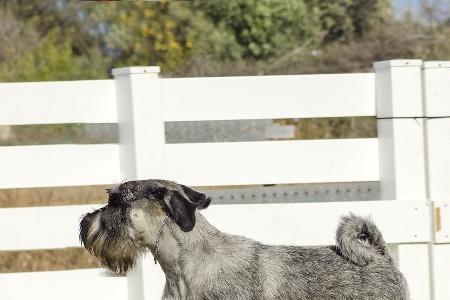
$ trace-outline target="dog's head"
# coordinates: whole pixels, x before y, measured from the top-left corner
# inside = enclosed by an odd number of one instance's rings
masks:
[[[163,221],[167,215],[184,232],[191,231],[195,225],[195,211],[209,206],[211,200],[202,193],[195,191],[189,187],[165,180],[142,180],[138,181],[128,181],[108,190],[108,205],[85,215],[82,219],[80,225],[80,240],[88,251],[95,256],[111,271],[121,274],[126,273],[128,269],[134,265],[140,254],[155,246],[156,236]]]

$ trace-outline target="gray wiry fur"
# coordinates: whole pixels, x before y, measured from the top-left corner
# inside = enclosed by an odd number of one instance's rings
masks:
[[[385,256],[389,257],[383,237],[375,224],[368,219],[364,219],[350,214],[351,215],[342,217],[336,233],[336,240],[339,248],[343,256],[356,264],[363,266],[372,262],[380,256]]]
[[[225,234],[208,223],[197,210],[209,206],[209,199],[192,189],[172,182],[157,180],[125,182],[115,192],[110,192],[110,202],[106,207],[84,216],[80,226],[80,237],[86,248],[114,272],[124,273],[133,265],[140,253],[149,250],[155,255],[156,235],[165,216],[169,216],[170,220],[163,230],[157,259],[166,275],[166,283],[163,299],[172,300],[227,300],[231,299],[248,300],[274,300],[297,299],[301,300],[354,299],[409,300],[406,281],[394,264],[386,248],[381,234],[371,221],[352,215],[342,218],[336,234],[337,246],[325,247],[269,246],[245,237]]]

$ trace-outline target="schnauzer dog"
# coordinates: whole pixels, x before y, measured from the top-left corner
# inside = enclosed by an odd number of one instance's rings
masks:
[[[265,245],[245,237],[225,234],[214,227],[197,211],[208,207],[211,200],[201,193],[179,184],[162,180],[127,181],[108,191],[109,201],[106,206],[84,216],[80,225],[80,239],[88,251],[99,259],[104,266],[113,272],[123,274],[133,266],[140,255],[149,249],[167,277],[162,299],[211,300],[255,300],[298,299],[302,300],[353,299],[402,300],[409,299],[407,283],[390,256],[380,231],[370,220],[351,215],[342,218],[336,233],[337,245],[328,247],[309,247]]]

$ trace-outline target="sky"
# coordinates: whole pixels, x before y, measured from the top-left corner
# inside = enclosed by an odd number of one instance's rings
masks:
[[[408,10],[417,11],[420,6],[421,0],[393,0],[394,4],[394,9],[397,15],[401,15],[406,11]]]
[[[395,11],[397,15],[401,16],[404,12],[408,10],[412,10],[414,12],[418,12],[419,9],[421,4],[424,0],[393,0],[394,6]],[[450,14],[450,0],[425,0],[427,1],[426,2],[435,4],[439,7],[440,7],[445,11]]]

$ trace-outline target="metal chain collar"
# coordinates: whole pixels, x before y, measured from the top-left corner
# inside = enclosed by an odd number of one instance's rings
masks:
[[[158,251],[160,239],[162,234],[163,228],[165,225],[168,219],[168,216],[166,216],[162,223],[160,228],[157,234],[156,239],[155,251],[154,260],[155,264],[157,264]]]

